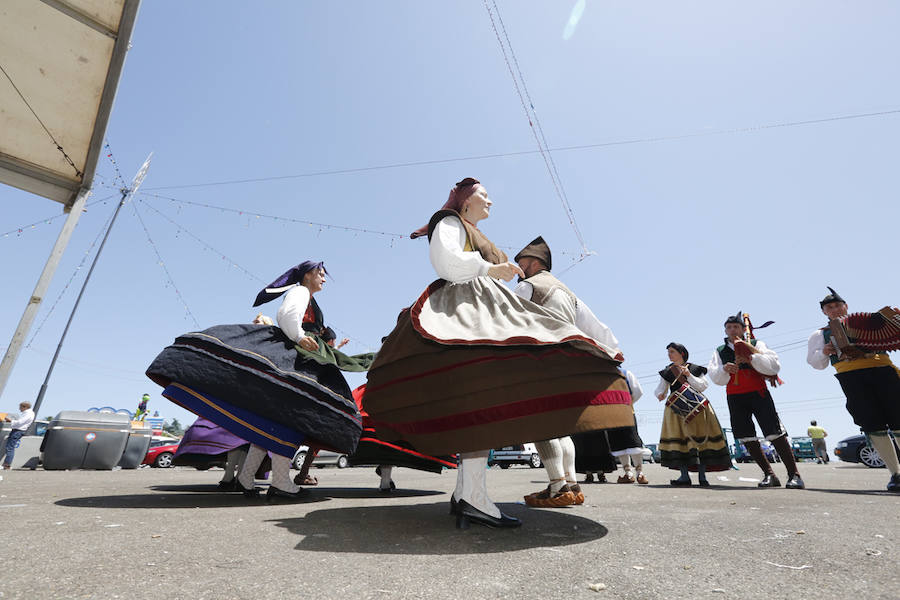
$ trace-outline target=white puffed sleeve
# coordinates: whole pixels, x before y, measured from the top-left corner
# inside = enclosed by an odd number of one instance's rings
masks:
[[[690,387],[699,392],[702,392],[708,388],[709,382],[705,375],[697,377],[691,374],[687,375],[687,381]]]
[[[460,219],[454,216],[447,216],[438,222],[432,233],[429,248],[430,260],[438,276],[452,283],[459,283],[473,279],[479,276],[487,275],[489,267],[493,266],[476,251],[465,251],[466,233]]]
[[[780,365],[777,353],[769,348],[761,341],[757,341],[756,348],[758,352],[751,355],[751,366],[758,372],[764,375],[771,376],[777,375],[780,370]]]
[[[522,298],[530,301],[533,296],[533,286],[530,282],[524,281],[520,281],[515,287],[513,291],[516,295]]]
[[[643,394],[642,388],[636,376],[630,371],[626,371],[625,375],[631,390],[632,404],[638,401]]]
[[[281,306],[278,311],[276,318],[277,323],[287,337],[296,343],[299,343],[300,339],[306,335],[302,327],[302,323],[303,317],[307,309],[311,296],[308,289],[301,285],[296,285],[285,293]]]
[[[668,395],[670,383],[661,377],[659,383],[654,391],[655,396],[659,399],[662,394],[663,399]]]
[[[808,348],[807,361],[809,365],[818,370],[824,370],[830,363],[830,359],[828,355],[824,353],[824,348],[825,344],[823,330],[816,330],[810,336],[808,340]]]
[[[598,320],[587,305],[579,299],[576,310],[575,319],[575,326],[590,337],[600,342],[604,345],[616,352],[622,352],[619,348],[618,341],[608,326]]]
[[[722,364],[717,349],[713,354],[707,366],[709,378],[712,382],[718,385],[726,385],[730,379],[730,374],[723,369],[724,365]]]

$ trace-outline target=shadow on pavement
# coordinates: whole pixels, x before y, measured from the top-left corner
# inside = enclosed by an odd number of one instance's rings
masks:
[[[60,506],[120,509],[168,509],[201,508],[245,507],[262,506],[266,505],[264,491],[259,498],[245,498],[239,493],[223,493],[219,494],[203,493],[157,493],[103,496],[62,499],[54,503]],[[329,500],[327,498],[313,495],[309,495],[304,498],[292,503],[299,505]]]
[[[532,548],[565,546],[593,541],[605,536],[609,531],[597,522],[560,510],[536,510],[513,504],[500,504],[501,510],[524,521],[523,527],[515,529],[492,529],[473,524],[467,531],[455,530],[455,518],[448,514],[449,502],[433,504],[357,507],[312,510],[303,518],[278,519],[269,521],[302,537],[295,549],[307,551],[387,554],[442,555],[504,552]]]
[[[118,508],[163,509],[204,507],[213,508],[265,505],[265,489],[257,499],[244,498],[241,494],[220,492],[216,485],[200,484],[191,485],[157,485],[150,488],[157,493],[101,496],[62,499],[55,503],[61,506],[101,508]],[[356,499],[380,499],[422,497],[443,494],[443,492],[428,490],[396,490],[391,494],[381,494],[374,488],[313,488],[305,487],[306,495],[292,504],[308,504],[327,501],[333,498]],[[286,504],[280,500],[277,504]]]
[[[806,491],[819,492],[841,494],[862,495],[887,496],[900,497],[900,495],[896,492],[890,492],[883,488],[881,489],[857,489],[859,490],[842,489],[812,488],[808,487]]]

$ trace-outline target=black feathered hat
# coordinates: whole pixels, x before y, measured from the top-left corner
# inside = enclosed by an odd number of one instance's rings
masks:
[[[727,317],[724,324],[726,325],[729,323],[736,323],[742,326],[744,325],[743,317],[743,313],[739,310],[736,314]]]
[[[825,305],[832,302],[840,302],[847,303],[834,289],[829,286],[825,286],[830,290],[830,294],[826,295],[820,302],[820,308],[824,308]]]

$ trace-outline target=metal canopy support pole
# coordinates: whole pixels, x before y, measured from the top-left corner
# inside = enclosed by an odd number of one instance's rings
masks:
[[[86,276],[68,319],[38,395],[33,407],[34,414],[38,414],[48,386],[49,381],[69,329],[86,288],[121,208],[131,195],[137,192],[147,172],[152,156],[151,152],[132,182],[132,186],[121,190],[122,197],[118,203],[110,222]],[[34,422],[29,430],[29,434],[33,433],[35,426]]]
[[[0,398],[4,389],[24,342],[43,299],[82,212],[87,199],[90,195],[90,190],[81,189],[69,210],[67,218],[52,250],[18,325],[0,366]]]

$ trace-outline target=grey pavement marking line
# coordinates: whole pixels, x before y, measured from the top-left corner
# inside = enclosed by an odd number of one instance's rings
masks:
[[[26,504],[11,504],[9,505],[0,505],[0,508],[10,508],[23,507],[28,505]]]

